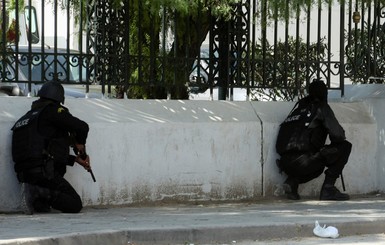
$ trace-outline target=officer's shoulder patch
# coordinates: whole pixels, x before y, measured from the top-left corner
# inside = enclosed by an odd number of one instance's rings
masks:
[[[64,110],[65,112],[65,108],[61,107],[59,107],[57,111],[59,113],[63,112]]]

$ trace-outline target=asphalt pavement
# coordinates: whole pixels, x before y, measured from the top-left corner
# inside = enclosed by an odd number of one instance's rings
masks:
[[[173,204],[139,207],[85,207],[80,214],[66,214],[55,212],[44,214],[25,215],[20,213],[6,214],[0,214],[0,244],[37,244],[41,245],[50,244],[109,244],[113,245],[128,244],[238,244],[296,244],[289,241],[302,241],[301,244],[335,244],[335,241],[342,241],[351,237],[376,237],[382,245],[385,240],[385,195],[376,195],[353,197],[348,201],[323,201],[308,199],[297,201],[289,201],[281,198],[251,202],[231,203],[207,203],[199,205]],[[336,239],[316,237],[313,232],[316,220],[322,225],[337,227],[340,236]]]

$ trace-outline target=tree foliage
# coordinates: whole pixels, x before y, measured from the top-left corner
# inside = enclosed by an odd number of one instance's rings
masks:
[[[228,17],[231,13],[231,5],[243,0],[144,0],[141,2],[145,5],[150,6],[151,11],[157,12],[162,8],[169,8],[174,10],[181,14],[188,15],[193,15],[197,13],[199,6],[202,6],[211,12],[212,15],[220,17]],[[270,17],[275,18],[285,18],[295,16],[297,8],[306,10],[310,7],[317,5],[338,3],[341,4],[345,4],[346,0],[289,0],[291,1],[283,0],[261,0],[257,1],[258,7],[262,7],[261,4],[265,4],[265,6],[268,11]],[[92,4],[95,0],[69,0],[70,5],[74,9],[78,9],[80,6],[80,2],[82,1],[84,6],[88,2]],[[122,7],[122,2],[128,1],[126,0],[110,0],[116,8]],[[373,3],[369,0],[358,1],[358,5]],[[68,0],[58,0],[64,7]],[[381,3],[385,3],[385,0],[377,0]],[[15,3],[15,0],[10,1]]]
[[[315,7],[319,7],[321,8],[325,6],[336,4],[348,4],[349,1],[345,0],[285,0],[259,0],[258,3],[257,14],[264,13],[267,20],[278,20],[282,21],[297,17],[297,14],[302,10],[306,11],[310,10]],[[364,7],[373,3],[373,0],[360,0],[362,1],[357,0],[358,7],[364,6]],[[385,0],[377,0],[378,4],[379,3],[385,4]]]
[[[379,26],[375,23],[373,27],[369,28],[367,23],[364,24],[364,29],[358,28],[352,31],[346,33],[347,44],[345,50],[347,58],[346,63],[346,72],[351,79],[353,83],[384,83],[385,71],[385,23]],[[370,29],[371,32],[367,31]]]
[[[192,16],[197,15],[199,9],[200,10],[209,11],[213,16],[217,16],[219,18],[229,18],[231,14],[231,5],[242,0],[141,0],[141,4],[146,7],[150,13],[154,14],[158,14],[161,10],[165,8],[184,16]],[[52,3],[56,1],[64,8],[68,5],[66,4],[69,3],[71,8],[74,12],[76,17],[78,17],[82,10],[80,8],[81,6],[85,7],[88,4],[92,5],[96,0],[52,0],[48,0]],[[132,2],[134,6],[139,1],[124,0],[110,0],[110,3],[117,9],[121,8],[125,3]]]
[[[240,0],[111,0],[108,2],[116,11],[128,5],[130,10],[135,9],[129,13],[129,22],[125,25],[130,31],[129,39],[130,55],[142,55],[142,57],[165,57],[154,59],[156,63],[151,65],[151,60],[145,58],[141,60],[141,67],[134,63],[130,64],[130,82],[117,87],[118,95],[125,91],[130,98],[164,98],[169,92],[173,98],[180,98],[184,99],[188,98],[187,88],[188,74],[191,68],[193,60],[187,60],[182,58],[189,57],[196,57],[199,53],[199,49],[209,30],[210,17],[226,19],[230,17],[233,4]],[[84,16],[85,12],[86,3],[91,4],[96,3],[96,0],[89,1],[85,0],[69,0],[69,4],[74,12],[74,16]],[[159,39],[161,30],[172,30],[173,34],[171,48],[164,49]],[[144,83],[138,79],[140,78],[149,85],[144,89],[131,84]],[[154,82],[162,80],[166,87],[160,88]],[[67,0],[59,0],[61,6],[66,7]],[[160,59],[167,63],[160,63]],[[79,9],[81,5],[84,9]],[[154,67],[159,67],[155,71]]]
[[[263,50],[260,42],[256,44],[256,60],[258,60],[255,69],[255,76],[252,80],[259,82],[266,80],[265,88],[253,89],[251,92],[251,100],[288,101],[292,101],[299,97],[303,97],[306,92],[306,82],[307,78],[314,74],[318,68],[320,62],[325,59],[327,52],[327,46],[322,38],[319,42],[312,43],[309,45],[301,39],[297,40],[290,36],[286,42],[278,42],[275,46],[271,45],[267,42],[265,46],[267,50]],[[275,85],[280,84],[279,87]]]
[[[199,50],[209,30],[209,24],[210,18],[228,20],[234,14],[233,5],[243,0],[108,0],[114,9],[118,10],[128,4],[129,8],[139,9],[143,12],[134,11],[130,12],[129,23],[123,27],[130,29],[129,44],[129,52],[135,56],[140,54],[144,57],[158,57],[152,65],[149,59],[142,59],[142,68],[134,62],[130,64],[129,83],[138,84],[141,76],[149,84],[148,88],[123,84],[118,89],[119,93],[126,93],[133,98],[163,98],[167,92],[173,91],[173,98],[186,98],[187,90],[185,85],[188,81],[188,75],[195,57],[199,54]],[[342,0],[257,0],[256,14],[262,15],[265,26],[269,20],[286,21],[291,18],[298,17],[301,10],[309,11],[315,7],[321,8],[331,4],[348,4],[350,1]],[[75,17],[83,16],[85,21],[86,6],[96,2],[98,0],[46,0],[52,3],[58,3],[63,9],[69,6]],[[161,31],[167,28],[173,30],[173,42],[169,49],[165,49],[159,39]],[[279,43],[272,54],[272,47],[268,46],[267,54],[271,54],[275,58],[280,55],[281,47]],[[166,87],[161,88],[154,86],[153,81],[165,80]],[[374,0],[357,0],[359,5],[372,4]],[[302,47],[302,40],[290,40],[289,47],[295,43]],[[351,49],[346,52],[351,55],[361,54],[355,49]],[[293,85],[297,86],[294,95],[302,92],[296,81]],[[15,0],[10,0],[9,8],[15,8]],[[385,0],[375,0],[379,2],[385,4]],[[274,79],[282,80],[278,75]],[[144,69],[152,66],[152,70]],[[278,67],[283,64],[275,63]],[[285,65],[291,66],[294,64],[290,63]],[[283,52],[282,55],[290,55]],[[19,4],[24,1],[18,0]],[[163,61],[158,58],[163,57]],[[291,81],[287,81],[289,86]]]

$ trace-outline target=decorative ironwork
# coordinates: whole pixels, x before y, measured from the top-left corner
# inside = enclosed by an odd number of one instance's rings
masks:
[[[89,22],[87,29],[88,50],[92,50],[94,54],[94,63],[93,65],[96,76],[93,82],[102,85],[103,91],[104,94],[104,86],[108,84],[108,94],[111,94],[111,85],[117,85],[124,84],[127,76],[123,76],[127,67],[126,43],[129,43],[126,39],[127,36],[125,32],[128,28],[126,16],[128,13],[126,12],[127,8],[126,7],[118,8],[113,8],[111,1],[105,0],[98,0],[87,6]]]
[[[54,80],[67,84],[88,84],[93,77],[93,73],[87,73],[91,63],[92,57],[78,50],[69,49],[69,44],[58,47],[58,39],[57,32],[58,26],[57,15],[53,19],[53,28],[55,36],[52,42],[54,46],[47,45],[45,35],[40,36],[36,18],[45,19],[45,6],[43,1],[41,7],[41,12],[38,17],[34,6],[25,6],[17,8],[19,12],[12,11],[8,9],[10,2],[1,0],[1,31],[0,51],[1,55],[0,60],[0,79],[1,77],[0,90],[10,95],[36,95],[39,85],[45,82]],[[63,10],[67,15],[67,38],[69,39],[70,28],[69,23],[70,10],[68,8]],[[55,1],[51,7],[57,12],[58,5]],[[42,20],[41,33],[44,34],[45,23]],[[23,1],[15,2],[20,4]]]
[[[350,78],[355,83],[384,83],[385,79],[385,6],[381,6],[381,4],[377,2],[378,3],[366,9],[363,5],[359,10],[357,4],[354,10],[350,9],[350,14],[353,10],[353,18],[358,15],[361,11],[366,18],[361,20],[361,24],[353,19],[353,23],[350,23],[350,28],[347,30],[346,35],[347,44],[345,48],[346,58],[347,60],[345,70],[346,76]]]
[[[57,32],[58,24],[56,16],[53,24],[55,32],[54,45],[50,47],[46,46],[44,21],[42,21],[42,32],[33,32],[41,35],[40,39],[29,32],[26,40],[35,40],[39,45],[20,45],[23,36],[22,13],[14,15],[14,21],[9,19],[5,8],[1,7],[0,70],[1,85],[8,83],[27,83],[31,91],[31,85],[57,79],[63,83],[85,84],[88,92],[88,84],[99,84],[102,88],[102,93],[122,98],[125,93],[129,98],[186,98],[187,93],[200,93],[209,89],[212,96],[214,89],[219,88],[219,99],[231,99],[233,88],[244,88],[251,99],[293,100],[297,96],[302,95],[307,84],[314,78],[323,78],[331,89],[340,90],[342,95],[345,82],[350,81],[362,83],[384,83],[385,72],[385,6],[377,1],[349,0],[342,6],[325,3],[316,3],[313,8],[303,9],[298,6],[292,19],[280,21],[268,19],[267,0],[241,0],[233,8],[233,13],[230,20],[217,19],[202,11],[195,18],[182,16],[170,9],[162,8],[158,14],[151,13],[143,1],[133,0],[124,0],[117,9],[109,0],[87,1],[84,9],[81,1],[81,12],[78,31],[72,30],[69,24],[71,12],[68,6],[63,10],[67,17],[67,34],[65,47],[59,47]],[[86,30],[85,35],[78,35],[75,51],[69,46],[70,33],[82,33]],[[208,31],[209,35],[203,45],[198,47]],[[13,41],[7,40],[7,33],[12,25],[10,36]],[[0,0],[1,6],[7,6],[8,1]],[[57,1],[53,1],[53,8],[58,11]],[[41,18],[45,19],[43,3]]]

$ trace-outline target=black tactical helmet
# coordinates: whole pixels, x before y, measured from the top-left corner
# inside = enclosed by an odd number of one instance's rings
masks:
[[[54,81],[49,81],[51,82],[46,82],[41,88],[38,93],[38,96],[44,98],[50,99],[61,103],[64,104],[64,89],[62,85],[58,82]]]
[[[309,86],[309,96],[313,98],[313,99],[317,99],[321,101],[327,101],[328,90],[326,85],[325,84],[322,80],[314,79],[312,83]]]

